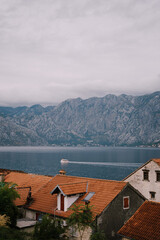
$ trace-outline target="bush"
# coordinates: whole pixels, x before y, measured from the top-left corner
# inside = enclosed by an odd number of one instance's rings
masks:
[[[21,232],[18,230],[8,227],[0,227],[0,240],[25,240],[25,238],[26,234],[22,232]]]
[[[10,225],[12,226],[16,226],[16,222],[18,213],[18,210],[14,203],[14,201],[19,195],[15,189],[15,185],[10,185],[6,183],[0,183],[0,214],[2,215],[6,214],[10,219]]]
[[[37,222],[37,224],[35,226],[33,237],[33,239],[38,240],[54,240],[65,239],[65,237],[63,237],[65,230],[60,221],[52,218],[48,215],[44,215],[41,222]]]

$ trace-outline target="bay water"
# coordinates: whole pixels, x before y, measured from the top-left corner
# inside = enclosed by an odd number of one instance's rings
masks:
[[[0,168],[4,168],[18,170],[22,170],[26,172],[31,173],[46,175],[54,175],[58,174],[60,169],[66,170],[68,176],[69,175],[85,177],[98,178],[117,180],[121,180],[127,176],[147,161],[152,158],[160,158],[160,148],[140,148],[118,147],[0,147]],[[65,164],[61,164],[60,159],[67,159],[69,163]]]

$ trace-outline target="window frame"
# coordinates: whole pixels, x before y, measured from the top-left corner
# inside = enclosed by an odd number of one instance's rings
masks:
[[[155,200],[155,195],[156,195],[156,192],[152,191],[149,192],[150,193],[150,198],[151,200]],[[152,195],[153,194],[153,195]],[[152,197],[153,196],[153,197]]]
[[[160,182],[160,170],[156,170],[155,173],[156,171],[156,182]],[[158,179],[159,177],[159,181]],[[159,176],[158,177],[158,175],[159,175]]]
[[[123,199],[123,209],[125,210],[130,208],[130,196],[124,196]],[[126,208],[125,205],[125,199],[128,199],[128,206]]]
[[[142,169],[143,173],[143,181],[149,181],[149,170],[145,169]],[[145,176],[146,172],[147,174],[147,179]]]

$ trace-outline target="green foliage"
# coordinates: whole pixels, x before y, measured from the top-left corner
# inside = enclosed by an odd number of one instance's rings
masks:
[[[10,185],[7,183],[2,183],[4,182],[0,183],[0,214],[2,215],[6,214],[10,219],[10,224],[11,226],[15,226],[16,225],[16,221],[18,213],[18,210],[14,203],[14,201],[19,195],[15,189],[15,185]]]
[[[11,228],[7,227],[9,228],[5,227],[0,227],[0,240],[22,240],[26,239],[25,236],[26,238],[26,234],[22,232],[21,232],[18,230]]]
[[[91,206],[87,205],[77,205],[79,206],[74,205],[73,208],[71,208],[73,212],[70,216],[67,221],[68,226],[69,226],[73,227],[77,232],[78,230],[79,235],[82,240],[83,236],[83,235],[86,229],[91,226],[91,225],[93,221],[93,214],[91,210]]]
[[[60,221],[61,220],[54,219],[47,215],[44,215],[41,222],[37,222],[37,224],[35,226],[33,237],[34,240],[54,240],[65,239],[65,237],[63,237],[64,231],[65,233],[65,229],[62,225]]]
[[[91,237],[90,236],[90,240],[105,240],[105,236],[102,232],[98,231],[94,232],[93,230]]]

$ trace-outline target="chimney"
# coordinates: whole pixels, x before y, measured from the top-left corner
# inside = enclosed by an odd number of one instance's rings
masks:
[[[60,176],[61,175],[65,175],[66,173],[66,171],[62,169],[59,171]]]

